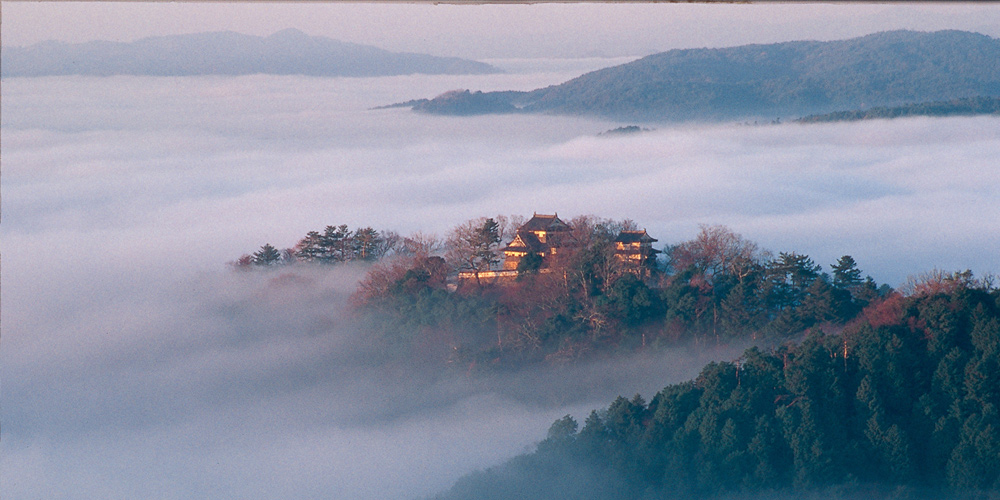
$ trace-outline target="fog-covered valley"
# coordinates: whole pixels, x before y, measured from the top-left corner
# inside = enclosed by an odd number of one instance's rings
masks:
[[[825,267],[846,253],[878,281],[898,286],[911,274],[933,269],[998,271],[1000,118],[915,119],[820,125],[741,126],[734,124],[660,126],[650,133],[610,138],[596,134],[626,124],[552,116],[437,117],[373,107],[458,89],[527,90],[564,81],[596,67],[626,60],[561,60],[556,71],[543,72],[545,60],[487,61],[510,71],[500,76],[419,76],[355,79],[264,76],[159,78],[142,77],[5,79],[2,99],[3,187],[2,203],[3,429],[0,487],[6,498],[411,498],[440,491],[465,472],[498,463],[540,440],[552,421],[568,413],[580,418],[617,395],[651,394],[666,384],[692,377],[708,359],[732,359],[744,346],[674,351],[627,360],[486,378],[379,363],[346,308],[363,267],[236,274],[225,263],[267,242],[286,248],[315,228],[340,223],[439,235],[465,220],[482,215],[548,213],[633,219],[664,245],[691,239],[701,224],[724,224],[766,248],[808,254]]]

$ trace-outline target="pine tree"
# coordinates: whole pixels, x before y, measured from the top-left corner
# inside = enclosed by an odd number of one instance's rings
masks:
[[[383,240],[378,232],[369,226],[355,231],[353,241],[353,253],[356,258],[362,260],[374,260],[380,258],[379,249]]]
[[[300,259],[307,262],[320,261],[323,259],[327,251],[324,247],[324,239],[322,235],[316,231],[310,231],[296,246],[295,255]]]
[[[269,266],[279,264],[281,261],[281,253],[274,247],[268,243],[261,247],[261,249],[253,254],[253,261],[255,265],[262,266]]]
[[[845,290],[851,291],[862,283],[861,272],[857,267],[855,260],[850,255],[844,255],[836,263],[831,265],[833,276],[832,284],[836,287]]]

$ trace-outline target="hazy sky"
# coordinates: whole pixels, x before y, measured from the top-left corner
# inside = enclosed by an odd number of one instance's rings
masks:
[[[769,4],[737,5],[673,4],[599,4],[467,5],[331,3],[203,3],[167,2],[150,4],[135,2],[4,2],[2,37],[3,44],[25,45],[48,39],[75,42],[94,40],[130,41],[147,36],[225,30],[263,36],[292,27],[317,35],[396,50],[475,58],[546,56],[639,55],[676,48],[711,47],[805,39],[829,40],[847,38],[890,29],[938,30],[957,29],[976,31],[995,37],[1000,36],[1000,4]]]

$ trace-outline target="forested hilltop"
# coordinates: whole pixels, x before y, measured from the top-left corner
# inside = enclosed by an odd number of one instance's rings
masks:
[[[757,343],[736,360],[708,364],[694,380],[668,386],[650,399],[620,397],[580,421],[568,415],[554,422],[535,450],[493,468],[465,476],[437,500],[535,499],[774,498],[1000,498],[1000,292],[991,276],[976,278],[971,271],[920,274],[896,291],[865,276],[848,254],[824,270],[809,257],[792,252],[771,253],[723,226],[704,226],[694,238],[649,251],[639,267],[622,258],[621,242],[640,241],[637,223],[581,216],[562,223],[557,216],[536,216],[529,220],[504,216],[474,218],[455,227],[445,239],[339,226],[309,233],[292,248],[280,251],[269,244],[233,264],[244,270],[370,262],[355,296],[355,312],[387,360],[468,372],[522,368],[537,363],[558,364],[640,350],[648,352],[681,344],[707,347],[734,342]],[[548,221],[548,241],[559,235],[559,258],[521,257],[515,269],[499,270],[501,250],[519,250],[526,230],[539,230],[538,220]]]
[[[953,116],[1000,115],[1000,97],[981,96],[979,97],[911,104],[893,107],[876,107],[864,110],[842,111],[818,115],[812,115],[801,118],[795,121],[802,123],[817,123],[843,121],[853,121],[875,119],[887,119],[918,116],[942,117]]]
[[[897,31],[877,33],[853,39],[826,42],[800,41],[711,49],[679,49],[652,55],[624,65],[597,70],[557,85],[526,92],[450,92],[431,100],[414,102],[414,110],[443,114],[475,114],[524,112],[598,116],[611,119],[656,122],[692,120],[772,119],[880,106],[898,106],[911,103],[1000,95],[1000,40],[979,34],[952,30],[933,32]]]
[[[808,256],[792,252],[771,253],[723,226],[704,226],[694,239],[669,245],[639,265],[623,260],[616,241],[623,234],[636,234],[636,223],[583,216],[568,220],[565,239],[572,242],[553,256],[526,255],[499,281],[484,278],[502,267],[502,252],[516,237],[524,219],[500,216],[470,220],[454,228],[444,241],[418,234],[408,237],[367,227],[353,230],[343,225],[310,232],[292,248],[280,251],[269,244],[235,263],[241,269],[287,265],[332,265],[355,261],[372,262],[355,295],[355,310],[367,332],[382,344],[385,355],[469,369],[496,369],[538,363],[564,363],[621,353],[692,344],[720,345],[735,342],[780,342],[816,326],[837,332],[865,307],[889,297],[892,289],[865,276],[849,254],[828,265],[829,273]]]
[[[937,274],[919,280],[906,296],[896,292],[869,307],[837,335],[814,328],[802,342],[767,351],[752,348],[736,361],[708,364],[695,380],[666,387],[646,403],[641,396],[615,399],[605,410],[591,412],[581,427],[570,415],[556,421],[535,451],[515,458],[500,466],[464,477],[438,500],[538,499],[769,498],[999,498],[1000,490],[1000,293],[990,282],[974,279],[970,273]]]

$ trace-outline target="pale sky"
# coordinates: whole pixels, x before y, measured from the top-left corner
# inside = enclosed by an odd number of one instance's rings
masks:
[[[634,56],[677,48],[713,47],[807,39],[822,40],[842,39],[892,29],[936,30],[959,29],[1000,37],[1000,4],[951,3],[947,4],[760,4],[745,5],[671,4],[608,4],[436,5],[429,3],[255,3],[2,2],[2,44],[27,45],[50,39],[71,42],[98,40],[130,41],[149,36],[228,30],[264,36],[286,28],[297,28],[307,33],[395,50],[474,58],[527,57]]]

